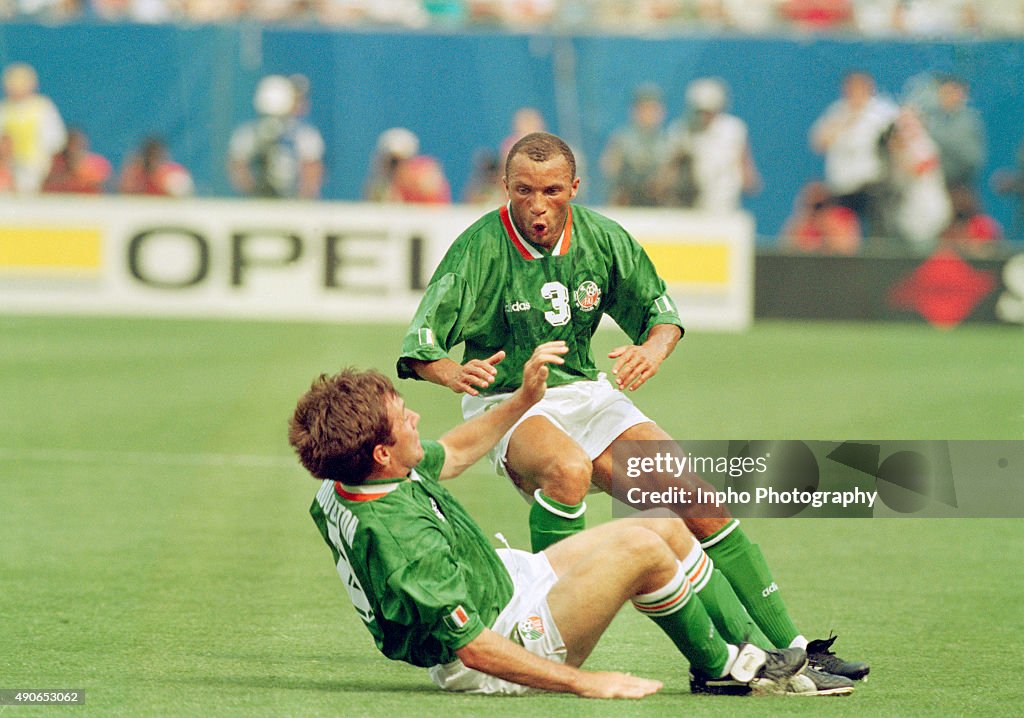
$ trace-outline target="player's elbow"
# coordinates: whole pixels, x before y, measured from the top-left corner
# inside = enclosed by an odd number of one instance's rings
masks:
[[[486,647],[480,637],[479,637],[454,652],[463,664],[468,668],[482,672],[489,673],[488,669],[492,667],[491,654]]]
[[[425,361],[406,357],[400,358],[400,363],[412,373],[418,377],[423,379],[423,369],[430,363]]]
[[[440,364],[438,360],[422,360],[405,357],[400,361],[408,371],[412,377],[435,383],[444,384],[443,378],[435,370]]]

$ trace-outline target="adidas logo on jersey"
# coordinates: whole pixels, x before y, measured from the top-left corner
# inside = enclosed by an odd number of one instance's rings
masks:
[[[516,301],[505,305],[505,310],[507,313],[522,312],[530,310],[531,306],[529,302],[521,301]]]
[[[772,582],[771,584],[762,591],[762,596],[766,598],[772,593],[778,591],[778,587],[776,583]]]

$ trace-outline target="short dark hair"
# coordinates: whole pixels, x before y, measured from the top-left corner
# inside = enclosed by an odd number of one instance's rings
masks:
[[[517,154],[525,154],[532,160],[539,163],[548,161],[559,154],[567,160],[572,178],[576,178],[576,160],[573,152],[566,142],[556,135],[545,132],[535,132],[526,135],[518,140],[510,149],[506,158],[505,167],[505,176],[508,177],[511,161]]]
[[[373,451],[377,445],[390,445],[394,443],[387,399],[398,394],[388,378],[376,371],[360,371],[348,368],[332,376],[321,374],[299,400],[289,423],[288,439],[303,466],[316,478],[339,481],[352,485],[363,483],[374,468]]]

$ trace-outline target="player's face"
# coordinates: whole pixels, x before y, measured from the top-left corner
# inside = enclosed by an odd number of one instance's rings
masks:
[[[389,413],[391,420],[392,436],[394,443],[390,448],[393,465],[404,475],[423,459],[424,453],[420,440],[418,428],[419,415],[407,407],[403,399],[395,394],[389,401]]]
[[[567,218],[570,201],[576,196],[580,180],[572,175],[567,159],[560,155],[543,162],[536,162],[521,152],[511,159],[505,183],[511,205],[511,216],[520,233],[531,242],[547,248],[553,247],[561,236]]]

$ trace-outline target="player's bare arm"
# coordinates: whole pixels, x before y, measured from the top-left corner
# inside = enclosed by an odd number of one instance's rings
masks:
[[[462,365],[447,357],[432,361],[407,359],[409,366],[420,378],[448,388],[457,393],[465,393],[475,396],[479,394],[479,389],[486,389],[493,383],[497,375],[496,365],[505,358],[505,351],[499,351],[486,359],[473,359]]]
[[[545,659],[536,655],[489,629],[485,629],[478,637],[456,652],[457,657],[469,668],[519,684],[550,691],[573,693],[582,697],[595,698],[640,698],[657,692],[662,686],[661,682],[626,674],[613,672],[591,672]]]
[[[506,399],[481,415],[464,423],[445,434],[440,440],[446,451],[445,463],[440,474],[441,479],[451,478],[458,475],[490,450],[527,410],[542,399],[545,394],[549,363],[564,364],[562,356],[570,350],[564,341],[553,341],[539,345],[524,365],[522,385]]]
[[[656,374],[662,362],[670,355],[681,338],[682,333],[678,326],[669,324],[659,324],[652,327],[645,342],[641,345],[625,345],[615,348],[607,356],[616,360],[612,370],[618,389],[634,391]]]

